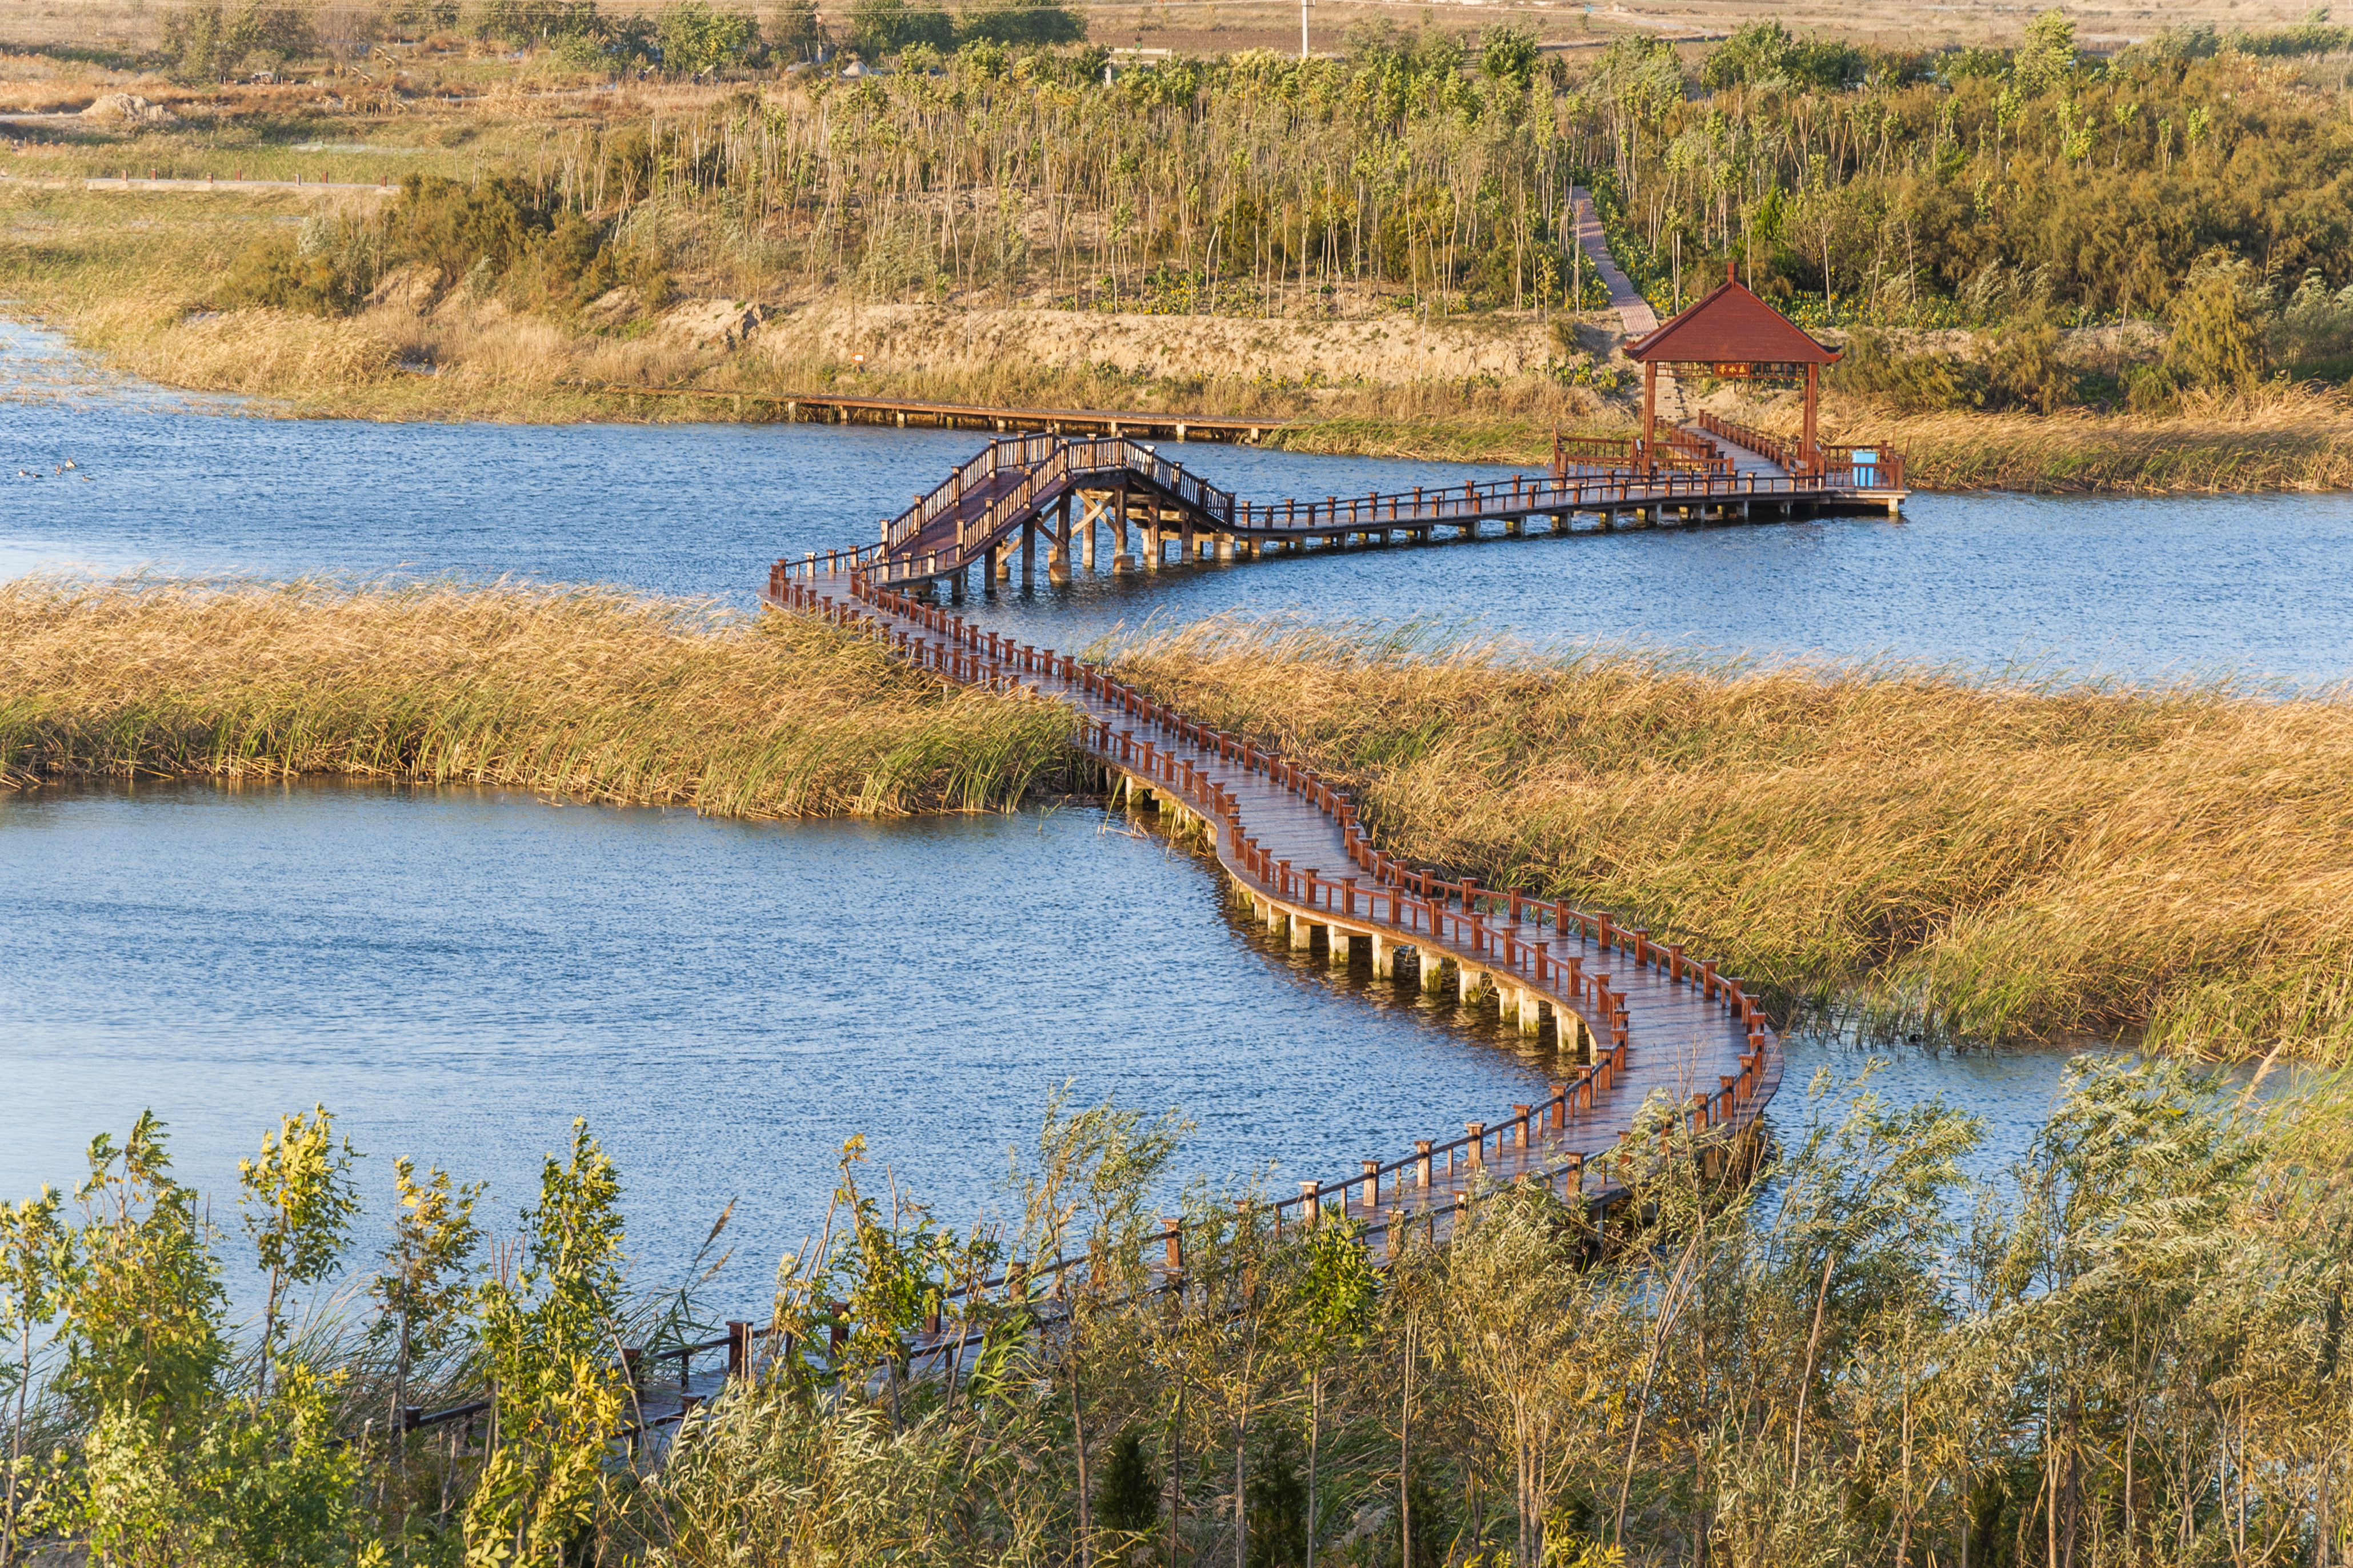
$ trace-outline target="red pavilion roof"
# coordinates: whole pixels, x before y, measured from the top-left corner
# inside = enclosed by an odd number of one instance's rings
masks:
[[[1636,362],[1742,363],[1827,364],[1839,361],[1841,354],[1817,342],[1741,284],[1728,278],[1712,292],[1647,335],[1625,346],[1623,353]]]

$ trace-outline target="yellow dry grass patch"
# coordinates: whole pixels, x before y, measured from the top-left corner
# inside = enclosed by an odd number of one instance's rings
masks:
[[[1619,910],[1760,981],[1796,1012],[1975,1037],[2132,1037],[2223,1055],[2289,1048],[2335,1061],[2353,1057],[2353,704],[2341,694],[2289,700],[2199,683],[2152,689],[1989,686],[1935,669],[1698,667],[1645,656],[1552,656],[1265,622],[1210,623],[1138,644],[1123,661],[1149,690],[1218,724],[1306,756],[1354,784],[1384,845],[1409,858]]]
[[[392,372],[395,346],[362,323],[267,309],[183,313],[171,303],[135,297],[95,305],[81,313],[76,324],[125,370],[147,379],[184,389],[279,396],[329,395],[375,382]]]
[[[800,616],[741,615],[702,603],[642,599],[606,588],[147,581],[88,584],[31,579],[0,584],[0,784],[77,775],[348,773],[512,786],[613,803],[679,805],[722,815],[762,817],[1003,807],[1063,765],[1071,725],[1061,709],[948,689],[896,663],[874,645]]]
[[[2066,412],[2048,417],[2028,414],[1953,413],[1896,416],[1852,404],[1834,408],[1825,424],[1833,439],[1882,442],[1906,453],[1908,483],[1932,489],[1998,489],[2065,493],[2123,490],[2155,493],[2345,489],[2353,487],[2353,413],[2343,393],[2279,384],[2243,395],[2193,397],[2177,416],[2161,417]]]

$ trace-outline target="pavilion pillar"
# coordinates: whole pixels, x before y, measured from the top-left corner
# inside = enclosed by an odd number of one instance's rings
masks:
[[[1809,363],[1805,368],[1805,380],[1800,460],[1810,472],[1820,468],[1818,448],[1818,409],[1820,365]]]
[[[1641,429],[1641,459],[1646,466],[1655,468],[1654,448],[1656,416],[1657,367],[1655,363],[1646,361],[1644,364],[1643,413]],[[1810,440],[1812,383],[1810,373],[1808,401],[1809,436]]]

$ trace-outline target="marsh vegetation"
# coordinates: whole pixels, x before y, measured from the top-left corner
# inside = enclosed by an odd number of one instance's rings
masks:
[[[2349,1383],[2342,1352],[2348,1106],[2336,1079],[2275,1104],[2170,1066],[2112,1063],[2084,1071],[2007,1181],[1979,1192],[1958,1173],[1979,1129],[1953,1107],[1890,1108],[1864,1085],[1817,1085],[1764,1181],[1705,1184],[1676,1117],[1638,1123],[1608,1232],[1538,1184],[1485,1188],[1447,1239],[1367,1247],[1345,1217],[1273,1234],[1241,1188],[1170,1190],[1182,1120],[1054,1102],[1034,1145],[1015,1150],[997,1213],[952,1229],[849,1142],[822,1236],[780,1262],[769,1349],[673,1431],[631,1444],[639,1400],[618,1349],[657,1357],[714,1329],[696,1283],[632,1277],[622,1174],[579,1124],[511,1232],[450,1173],[363,1162],[323,1110],[285,1118],[244,1168],[234,1206],[180,1184],[155,1121],[92,1143],[88,1176],[0,1212],[0,1320],[23,1348],[9,1366],[10,1480],[0,1553],[73,1541],[118,1563],[814,1563],[1546,1564],[2342,1564]],[[401,1433],[398,1405],[481,1396],[486,1420]],[[240,1332],[224,1308],[228,1270],[259,1269],[269,1308]],[[1163,1211],[1181,1214],[1187,1240],[1182,1290],[1156,1289]],[[934,1321],[967,1343],[953,1363],[909,1356],[909,1337]],[[362,1194],[390,1194],[388,1226],[362,1226]]]

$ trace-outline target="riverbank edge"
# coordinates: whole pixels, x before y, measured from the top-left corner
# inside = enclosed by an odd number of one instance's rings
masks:
[[[926,376],[858,375],[854,384],[822,374],[802,389],[754,384],[729,362],[698,382],[647,386],[641,394],[534,377],[500,377],[454,366],[426,374],[389,360],[385,347],[357,325],[282,318],[268,333],[285,353],[236,354],[236,381],[172,374],[141,331],[20,298],[5,318],[33,330],[58,333],[105,374],[87,380],[70,374],[0,390],[0,401],[32,402],[126,391],[121,379],[195,403],[174,410],[256,417],[428,424],[625,425],[778,423],[784,399],[857,395],[915,402],[941,400]],[[2089,412],[1903,415],[1852,399],[1833,398],[1824,413],[1824,438],[1903,451],[1908,488],[1916,493],[2135,497],[2353,492],[2353,412],[2339,395],[2284,388],[2160,417]],[[1557,423],[1508,407],[1430,413],[1439,389],[1428,384],[1378,389],[1420,410],[1395,416],[1354,412],[1319,416],[1228,403],[1214,384],[1200,403],[1180,408],[1169,395],[1143,398],[1125,411],[1166,423],[1174,416],[1264,422],[1263,447],[1307,455],[1546,468],[1556,435],[1626,435],[1630,428],[1605,418]],[[1041,385],[1029,409],[1097,407],[1071,377],[1071,386]],[[1247,403],[1260,395],[1241,385],[1235,395]]]
[[[1907,487],[1915,493],[2129,497],[2353,492],[2353,419],[2141,421],[2112,416],[1939,416],[1932,418],[1881,420],[1852,411],[1830,425],[1832,439],[1875,442],[1905,453]],[[354,420],[384,424],[688,425],[783,423],[776,404],[794,394],[745,389],[740,412],[728,387],[647,389],[709,395],[632,399],[628,393],[398,373],[333,395],[229,392],[153,382],[159,391],[223,403],[178,412],[286,419]],[[1454,418],[1312,418],[1272,423],[1257,446],[1303,455],[1543,468],[1550,462],[1555,429],[1534,422],[1468,413]],[[0,400],[38,403],[71,394],[20,385]],[[1213,406],[1180,411],[1202,419],[1235,418]],[[1179,410],[1124,410],[1165,421]],[[1563,434],[1611,434],[1598,425]]]

